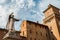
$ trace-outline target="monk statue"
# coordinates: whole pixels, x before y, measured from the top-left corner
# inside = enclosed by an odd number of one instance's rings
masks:
[[[15,33],[14,22],[16,21],[20,21],[18,19],[14,18],[14,16],[12,12],[9,16],[7,25],[6,26],[7,31],[8,29],[8,33],[4,36],[3,40],[4,39],[8,37],[18,38]]]
[[[18,19],[14,18],[14,16],[12,12],[9,16],[7,26],[6,24],[6,29],[9,30],[15,29],[14,28],[14,22],[16,21],[20,21]]]

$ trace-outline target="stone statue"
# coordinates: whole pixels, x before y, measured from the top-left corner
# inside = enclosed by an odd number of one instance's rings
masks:
[[[6,29],[11,30],[13,28],[14,30],[14,22],[16,21],[20,21],[18,19],[14,18],[14,16],[12,12],[9,16],[8,21],[6,28]]]
[[[9,37],[15,38],[19,38],[16,36],[14,25],[15,20],[16,21],[20,21],[18,19],[14,18],[14,16],[12,12],[9,16],[8,21],[6,28],[8,31],[8,32],[4,37],[3,39],[5,39]]]

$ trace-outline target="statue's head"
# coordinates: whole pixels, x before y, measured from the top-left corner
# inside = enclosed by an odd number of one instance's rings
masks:
[[[10,15],[12,17],[14,17],[13,11]]]
[[[12,13],[9,15],[13,15],[13,11]]]
[[[11,17],[14,17],[14,15],[11,15]]]

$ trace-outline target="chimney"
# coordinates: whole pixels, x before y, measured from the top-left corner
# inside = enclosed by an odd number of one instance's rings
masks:
[[[37,23],[39,23],[38,20]]]
[[[60,14],[60,9],[59,12]]]
[[[51,7],[53,5],[49,4],[48,7]]]

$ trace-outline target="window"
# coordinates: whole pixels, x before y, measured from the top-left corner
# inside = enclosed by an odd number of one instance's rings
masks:
[[[23,30],[23,34],[24,36],[24,32]]]
[[[55,38],[51,39],[54,40],[54,39]]]
[[[24,27],[24,24],[23,25]]]
[[[35,27],[37,27],[37,24],[35,24]]]
[[[37,31],[36,34],[37,36]]]
[[[46,36],[47,38],[47,33]]]
[[[60,20],[58,24],[59,24],[60,27]]]
[[[32,40],[32,38],[29,39]]]
[[[40,27],[41,29],[41,26]]]
[[[50,30],[52,30],[52,27],[50,27]]]
[[[51,22],[51,20],[48,20],[48,22]]]
[[[45,28],[46,30],[46,27]]]
[[[52,30],[51,33],[53,33]]]
[[[31,29],[30,32],[31,33],[32,33]]]
[[[30,21],[28,24],[29,28],[31,25]]]
[[[40,39],[39,38],[39,40],[40,40]]]
[[[41,35],[42,37],[42,32]]]
[[[31,25],[30,21],[29,24],[30,25]]]
[[[34,39],[36,40],[36,38]]]
[[[47,22],[52,22],[50,20]]]

